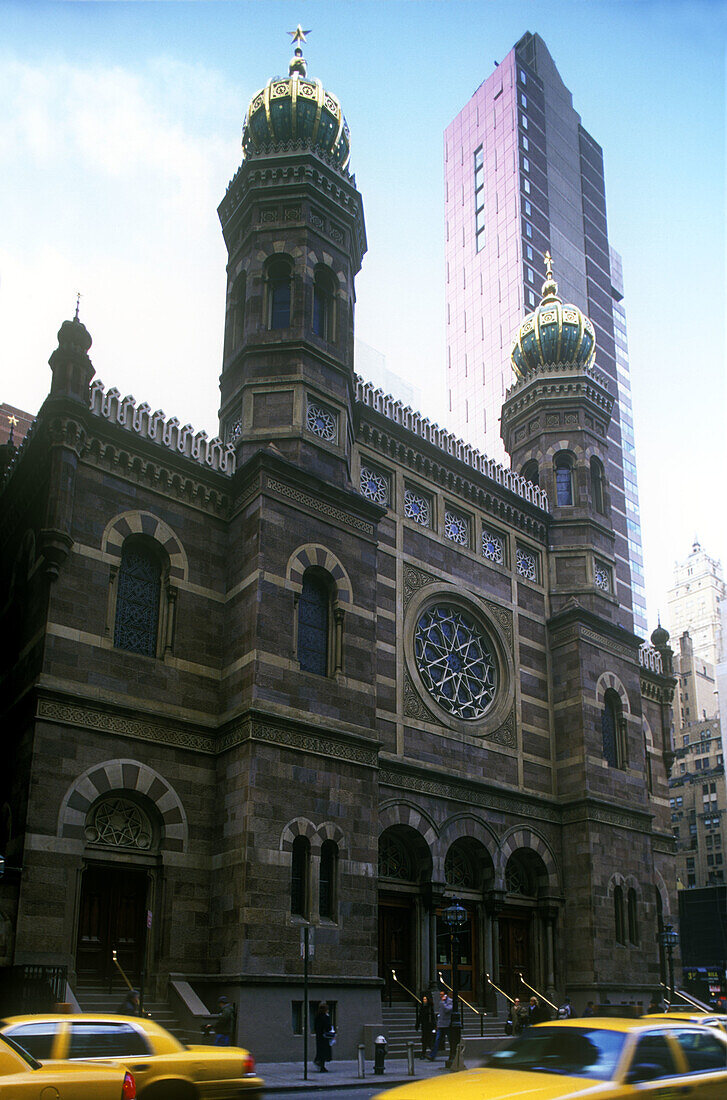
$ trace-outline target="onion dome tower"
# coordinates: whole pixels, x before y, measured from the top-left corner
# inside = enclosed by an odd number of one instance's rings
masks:
[[[299,26],[291,34],[296,46],[287,77],[274,77],[252,98],[246,114],[242,137],[243,161],[218,209],[228,253],[224,358],[221,378],[220,437],[236,445],[239,462],[271,443],[282,456],[347,488],[354,400],[353,349],[354,280],[366,249],[363,204],[349,170],[350,136],[339,102],[319,81],[309,79],[301,44],[308,33]]]
[[[514,340],[511,359],[517,380],[506,395],[501,418],[501,434],[515,470],[547,491],[552,513],[549,587],[553,611],[573,600],[631,630],[631,614],[619,606],[613,531],[610,518],[610,496],[606,479],[607,432],[614,403],[606,381],[594,364],[596,346],[593,325],[577,306],[561,302],[553,275],[551,257],[545,254],[546,273],[540,305],[523,319]]]

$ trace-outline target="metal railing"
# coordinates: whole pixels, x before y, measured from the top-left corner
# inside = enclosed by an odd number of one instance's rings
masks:
[[[557,1006],[535,988],[528,984],[523,977],[522,973],[519,973],[519,977],[522,984],[528,989],[551,1007],[557,1014],[558,1010],[558,1006]]]
[[[395,970],[392,968],[390,972],[394,982],[397,984],[419,1004],[421,1004],[421,1000],[407,987],[398,979]],[[391,1007],[391,996],[389,999]]]
[[[475,1015],[479,1018],[480,1026],[480,1036],[484,1037],[484,1017],[487,1013],[481,1012],[475,1008],[462,996],[461,992],[457,991],[458,1000],[462,1003]],[[447,984],[443,977],[442,973],[440,970],[438,973],[439,980],[442,985],[451,992],[453,992],[453,988]]]

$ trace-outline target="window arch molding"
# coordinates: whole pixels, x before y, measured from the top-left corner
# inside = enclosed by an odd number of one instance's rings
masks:
[[[534,458],[531,458],[524,463],[521,470],[521,476],[538,487],[540,483],[540,473],[538,461]]]
[[[573,506],[576,502],[576,490],[575,477],[576,457],[570,449],[562,449],[557,452],[553,459],[553,473],[555,485],[555,502],[557,506]]]
[[[185,852],[188,845],[188,825],[186,811],[175,789],[160,773],[137,760],[121,758],[94,764],[78,776],[68,788],[60,805],[56,835],[72,841],[77,841],[81,849],[86,844],[85,828],[88,812],[101,797],[116,791],[121,797],[130,795],[132,799],[147,800],[153,804],[160,820],[162,833],[158,847],[163,856],[165,852]]]
[[[624,716],[631,717],[631,709],[628,694],[620,678],[613,672],[608,671],[601,674],[596,684],[595,697],[596,706],[599,710],[603,708],[606,692],[610,689],[614,690],[619,696]]]
[[[293,592],[296,611],[295,636],[296,640],[296,653],[299,654],[300,640],[299,602],[304,593],[306,574],[321,583],[320,597],[323,597],[323,584],[328,588],[327,665],[324,675],[334,675],[343,671],[343,632],[345,611],[352,608],[352,591],[350,579],[340,560],[324,546],[317,544],[307,544],[295,550],[288,561],[286,571],[286,586]]]

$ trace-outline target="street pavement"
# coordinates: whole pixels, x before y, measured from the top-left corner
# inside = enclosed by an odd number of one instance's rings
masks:
[[[384,1074],[374,1075],[372,1060],[365,1060],[365,1077],[359,1077],[359,1066],[356,1060],[335,1060],[328,1063],[326,1073],[320,1073],[311,1061],[308,1070],[308,1080],[304,1080],[304,1070],[302,1062],[280,1063],[257,1063],[256,1070],[265,1081],[266,1092],[335,1090],[379,1087],[381,1091],[397,1085],[447,1074],[444,1057],[433,1063],[423,1059],[414,1058],[414,1076],[408,1075],[407,1059],[386,1059]]]

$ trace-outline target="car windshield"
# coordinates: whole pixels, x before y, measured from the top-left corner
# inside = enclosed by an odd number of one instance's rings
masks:
[[[515,1069],[584,1077],[599,1080],[609,1080],[613,1077],[625,1040],[625,1035],[617,1031],[584,1027],[554,1027],[538,1026],[527,1030],[520,1035],[509,1040],[487,1058],[484,1064],[491,1068]]]

